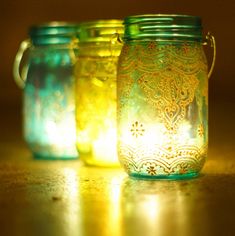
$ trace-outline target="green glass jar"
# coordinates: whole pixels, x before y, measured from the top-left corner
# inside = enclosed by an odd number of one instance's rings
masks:
[[[75,143],[76,139],[75,118],[74,80],[73,72],[76,59],[77,47],[77,25],[64,22],[51,22],[46,24],[34,26],[30,28],[29,33],[30,39],[22,42],[21,46],[16,56],[14,67],[14,76],[16,81],[23,89],[23,127],[25,139],[34,156],[41,159],[72,159],[77,158],[77,152]],[[21,64],[22,72],[18,72]]]
[[[135,177],[181,179],[197,176],[203,166],[207,156],[208,138],[208,70],[207,61],[203,49],[202,26],[200,17],[181,15],[141,15],[127,17],[124,21],[125,28],[124,39],[124,45],[119,59],[117,85],[118,129],[118,153],[121,164],[130,175]]]
[[[118,57],[120,53],[122,45],[116,42],[116,34],[123,34],[123,28],[122,21],[118,20],[99,20],[101,21],[87,22],[79,24],[80,33],[79,42],[79,51],[78,60],[75,67],[76,87],[76,114],[77,136],[77,147],[82,161],[88,165],[103,166],[115,166],[119,165],[116,147],[116,74]]]

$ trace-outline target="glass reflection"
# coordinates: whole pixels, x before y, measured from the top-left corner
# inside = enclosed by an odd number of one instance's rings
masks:
[[[161,200],[158,193],[152,192],[152,182],[148,181],[135,180],[127,178],[123,184],[122,189],[121,209],[123,216],[123,235],[157,235],[161,232],[158,224],[160,215],[161,207]]]
[[[108,205],[109,209],[108,214],[109,220],[107,220],[107,222],[108,226],[105,227],[109,228],[109,231],[110,235],[121,235],[120,221],[121,217],[120,207],[121,185],[122,179],[118,178],[114,178],[110,181],[109,190],[109,201]]]
[[[44,168],[44,163],[39,162],[36,170],[32,165],[31,172],[20,172],[18,168],[13,170],[17,177],[22,175],[20,179],[16,179],[14,192],[18,193],[13,202],[8,202],[9,211],[13,217],[12,222],[17,222],[22,219],[22,227],[16,229],[23,235],[33,235],[36,231],[41,233],[37,235],[90,236],[94,235],[111,236],[160,236],[177,235],[184,236],[205,235],[209,232],[217,232],[218,219],[222,220],[224,225],[226,221],[224,217],[232,202],[233,192],[228,191],[225,183],[231,179],[225,176],[218,179],[213,176],[208,176],[188,181],[146,181],[127,178],[120,170],[115,170],[74,166],[70,164],[66,167],[61,167],[60,163],[47,164],[48,168]],[[9,188],[2,196],[3,200],[10,198],[14,188]],[[220,209],[221,203],[227,196],[229,201],[224,202],[226,208]],[[214,184],[217,180],[221,180],[219,187]],[[21,202],[23,198],[24,204],[18,205],[17,201]],[[15,212],[15,206],[19,207],[19,211]],[[221,210],[224,215],[217,216]],[[9,176],[5,177],[6,184]],[[234,180],[230,183],[232,187]]]
[[[97,235],[108,236],[118,236],[122,235],[121,218],[120,200],[121,196],[121,187],[123,179],[123,172],[119,170],[111,169],[97,168],[89,167],[85,167],[81,169],[86,177],[89,173],[89,178],[85,179],[81,188],[80,192],[81,196],[81,212],[83,228],[83,236]]]
[[[64,180],[64,184],[62,187],[64,197],[64,201],[66,205],[64,209],[63,210],[63,217],[64,215],[63,223],[64,223],[66,227],[64,227],[65,231],[65,235],[73,236],[78,235],[83,235],[81,221],[80,212],[80,208],[79,183],[77,174],[75,170],[71,168],[64,168],[63,171]]]
[[[121,201],[122,226],[123,230],[123,235],[146,235],[144,236],[153,235],[181,235],[179,236],[190,235],[193,226],[194,231],[200,231],[194,216],[194,211],[197,211],[197,206],[194,198],[188,196],[188,193],[193,192],[193,186],[195,187],[194,183],[188,185],[188,182],[170,181],[150,181],[136,180],[128,178],[124,182],[122,186]],[[207,220],[207,214],[204,214],[201,219]]]

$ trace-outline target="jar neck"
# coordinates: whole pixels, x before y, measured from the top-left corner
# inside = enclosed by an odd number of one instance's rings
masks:
[[[67,45],[72,43],[74,39],[73,37],[33,37],[35,38],[31,38],[31,40],[34,46],[54,46],[52,45],[56,46]]]
[[[202,41],[202,30],[201,21],[200,17],[183,15],[161,15],[155,14],[157,15],[144,15],[132,16],[125,18],[124,22],[125,28],[124,37],[124,41],[139,40],[167,41]]]
[[[122,48],[122,44],[118,43],[111,44],[113,43],[109,42],[89,42],[87,43],[79,43],[79,47],[78,51],[79,56],[92,57],[113,57],[118,57],[120,54]]]

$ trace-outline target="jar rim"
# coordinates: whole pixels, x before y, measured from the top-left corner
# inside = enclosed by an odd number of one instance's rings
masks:
[[[116,33],[123,35],[124,29],[123,20],[117,19],[104,19],[100,20],[96,20],[92,21],[82,22],[78,24],[79,30],[79,42],[81,43],[94,42],[109,42],[114,38]]]
[[[125,31],[124,36],[124,40],[128,40],[148,38],[157,38],[162,40],[167,39],[171,40],[174,39],[181,40],[183,39],[195,41],[195,40],[200,41],[202,40],[202,30],[201,17],[197,16],[186,15],[180,14],[146,14],[144,15],[139,15],[129,16],[124,19]]]
[[[29,30],[29,34],[32,38],[32,36],[53,35],[62,35],[73,34],[78,31],[78,24],[70,22],[60,21],[54,21],[50,22],[46,22],[41,24],[36,25],[32,25]]]
[[[180,18],[184,19],[188,18],[189,19],[193,19],[201,21],[201,17],[200,16],[196,16],[184,14],[139,14],[141,15],[136,15],[128,16],[124,18],[124,24],[137,23],[137,22],[146,21],[151,21],[158,20],[162,18]]]
[[[118,27],[118,26],[122,27],[123,25],[123,20],[117,19],[99,19],[101,20],[96,20],[81,22],[78,24],[78,27],[88,27],[86,28],[94,27],[98,27],[96,28],[103,27]]]
[[[70,42],[72,38],[78,37],[79,31],[79,29],[78,24],[72,22],[58,21],[50,21],[52,22],[47,22],[36,25],[32,25],[29,30],[29,35],[33,43],[33,44],[37,45],[54,44],[65,44]]]

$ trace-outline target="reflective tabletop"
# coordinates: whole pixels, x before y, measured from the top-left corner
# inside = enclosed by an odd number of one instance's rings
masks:
[[[75,235],[88,236],[127,236],[186,235],[235,235],[234,213],[235,209],[235,172],[234,129],[229,121],[234,119],[234,114],[230,115],[222,126],[215,127],[224,119],[222,111],[211,122],[210,131],[212,136],[209,151],[209,156],[201,175],[197,178],[189,180],[167,181],[140,180],[129,178],[125,172],[119,168],[113,169],[89,167],[83,165],[79,160],[71,161],[44,161],[34,160],[14,125],[1,127],[2,135],[0,142],[0,213],[1,235],[42,235],[71,236]]]

